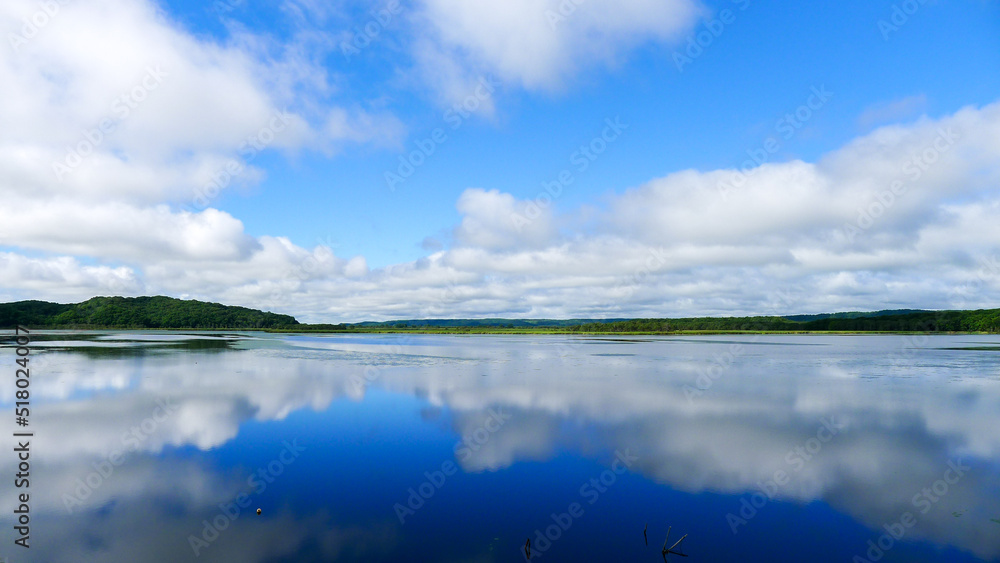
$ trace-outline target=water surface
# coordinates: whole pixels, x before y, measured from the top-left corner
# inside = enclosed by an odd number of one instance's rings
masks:
[[[802,336],[630,337],[375,335],[307,336],[252,333],[58,332],[36,337],[31,351],[31,550],[13,546],[14,489],[5,484],[0,500],[1,554],[11,561],[523,561],[525,539],[532,538],[532,561],[659,561],[668,525],[671,544],[685,534],[684,561],[1000,561],[1000,338],[989,336]],[[13,437],[14,377],[0,387],[0,414],[7,442],[0,469],[7,484],[16,472]],[[2,348],[3,368],[14,376],[14,349]]]

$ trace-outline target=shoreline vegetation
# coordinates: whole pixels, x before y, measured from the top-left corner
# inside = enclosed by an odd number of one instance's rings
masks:
[[[1000,309],[961,311],[894,310],[806,315],[743,317],[712,317],[661,319],[574,319],[566,320],[482,319],[433,319],[333,324],[304,324],[291,316],[221,304],[156,296],[152,297],[96,297],[77,304],[62,304],[39,301],[24,301],[0,304],[0,329],[11,329],[18,325],[42,329],[117,330],[256,330],[285,333],[523,334],[600,335],[757,334],[834,334],[967,333],[1000,334]]]

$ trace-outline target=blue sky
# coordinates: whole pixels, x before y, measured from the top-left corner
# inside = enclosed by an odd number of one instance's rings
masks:
[[[996,4],[966,3],[955,6],[926,5],[901,29],[884,42],[876,21],[890,19],[892,2],[849,2],[820,6],[776,6],[719,2],[707,4],[715,12],[730,8],[738,18],[680,73],[671,58],[675,50],[683,53],[684,44],[646,44],[630,53],[617,69],[590,69],[563,93],[532,92],[510,86],[502,89],[495,119],[475,118],[464,124],[395,194],[387,189],[382,173],[396,168],[398,156],[443,123],[441,101],[409,91],[387,88],[409,130],[400,147],[350,149],[334,157],[307,155],[300,161],[280,159],[268,163],[269,177],[251,199],[235,195],[220,205],[242,219],[252,235],[283,233],[301,246],[332,238],[349,254],[364,254],[375,267],[419,258],[423,238],[460,220],[453,203],[468,186],[500,190],[521,198],[535,197],[542,182],[555,180],[576,148],[601,131],[605,117],[621,116],[629,132],[588,169],[555,205],[570,208],[599,199],[604,193],[638,186],[649,179],[687,168],[706,170],[740,165],[747,149],[761,144],[776,120],[805,101],[811,86],[825,85],[836,95],[804,132],[788,140],[774,160],[813,159],[873,128],[858,120],[870,107],[910,97],[923,97],[923,102],[894,118],[911,121],[922,114],[941,115],[967,105],[994,102],[1000,89],[1000,10]],[[335,54],[327,59],[331,70],[347,72],[352,84],[366,90],[366,80],[389,81],[394,68],[367,59],[377,58],[405,66],[409,62],[389,45],[391,38],[376,38],[360,60],[352,63]],[[173,2],[169,8],[200,29],[225,37],[212,13]],[[231,14],[255,26],[251,5]],[[276,32],[273,21],[260,31]],[[393,25],[383,33],[403,33]],[[302,207],[301,198],[316,204]]]
[[[998,196],[995,122],[1000,79],[1000,5],[996,1],[795,3],[565,0],[572,12],[552,23],[560,2],[430,0],[391,2],[162,2],[67,4],[39,17],[37,4],[18,0],[0,12],[8,47],[0,57],[10,127],[0,137],[10,168],[0,184],[9,194],[9,231],[0,233],[1,297],[68,301],[100,294],[164,294],[267,307],[315,321],[422,316],[601,316],[771,313],[902,307],[996,306],[998,272],[978,265],[995,263],[996,239],[972,226],[991,217]],[[902,171],[906,154],[919,154],[946,124],[967,127],[924,174],[867,229],[842,241],[863,208]],[[150,64],[167,72],[124,121],[64,175],[52,170],[108,112],[109,101],[137,87]],[[756,153],[767,159],[744,169],[750,182],[738,199],[701,197]],[[279,110],[292,119],[247,162],[241,142],[265,129]],[[392,190],[385,177],[422,143],[435,150]],[[233,159],[242,165],[214,198],[194,201]],[[565,170],[571,180],[550,204],[543,188]],[[535,202],[545,207],[525,230],[511,219]],[[605,149],[583,168],[577,150],[594,142]],[[612,141],[597,141],[609,120],[627,125]],[[478,99],[475,86],[488,77],[497,87]],[[455,104],[471,103],[476,110],[456,119]],[[366,26],[375,32],[365,46],[357,39]],[[791,130],[785,117],[798,111],[800,123]],[[657,248],[664,258],[643,266]],[[447,138],[427,144],[438,128]],[[32,212],[40,219],[19,230]]]

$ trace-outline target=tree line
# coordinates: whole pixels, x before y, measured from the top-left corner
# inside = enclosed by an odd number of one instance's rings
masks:
[[[327,332],[382,332],[432,330],[436,332],[461,332],[496,329],[518,332],[609,333],[667,333],[689,331],[789,331],[898,332],[1000,332],[1000,309],[964,311],[889,311],[802,316],[790,318],[774,316],[744,317],[658,318],[600,320],[514,320],[510,319],[418,320],[347,324],[301,324],[292,316],[215,303],[156,296],[152,297],[96,297],[77,304],[62,304],[39,301],[24,301],[0,304],[0,328],[12,328],[17,325],[44,328],[175,329],[260,329]]]
[[[38,301],[24,301],[0,304],[0,328],[10,328],[19,325],[42,328],[107,328],[130,329],[260,329],[293,327],[299,324],[295,317],[251,309],[194,300],[184,300],[162,296],[149,297],[96,297],[77,304],[61,304]]]

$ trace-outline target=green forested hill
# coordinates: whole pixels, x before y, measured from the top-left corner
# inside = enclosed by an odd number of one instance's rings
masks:
[[[192,300],[183,300],[161,296],[149,297],[96,297],[77,304],[59,304],[40,301],[28,301],[0,304],[0,328],[11,328],[17,324],[30,327],[49,328],[159,328],[163,329],[186,328],[209,329],[219,328],[236,329],[251,329],[289,327],[299,324],[293,317],[246,308]]]

